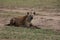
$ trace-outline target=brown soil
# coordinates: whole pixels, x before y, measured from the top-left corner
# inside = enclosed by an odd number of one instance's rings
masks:
[[[50,28],[50,27],[46,27],[46,26],[48,26],[48,25],[51,26],[52,29],[60,29],[60,12],[47,12],[47,11],[37,11],[35,10],[37,14],[39,14],[39,15],[37,15],[38,17],[35,17],[35,19],[37,19],[38,21],[40,21],[39,25],[41,26],[41,23],[43,24],[43,27],[42,28]],[[33,11],[33,10],[30,9],[0,9],[0,11],[7,11],[8,12],[8,11],[12,11],[12,12],[21,12],[22,13],[30,12]],[[8,18],[2,18],[0,17],[0,26],[4,26],[4,24],[6,24],[9,23],[9,20],[10,18],[9,19]],[[41,22],[43,20],[44,22],[43,23]],[[37,21],[36,22],[34,21],[35,22],[34,25]],[[49,25],[50,23],[51,25]],[[38,19],[37,18],[38,18]],[[46,20],[47,20],[47,21]],[[51,21],[52,20],[52,21]],[[45,23],[45,24],[44,24]],[[44,26],[45,26],[45,27]]]

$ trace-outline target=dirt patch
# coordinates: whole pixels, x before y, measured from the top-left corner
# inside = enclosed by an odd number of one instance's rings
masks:
[[[14,9],[9,9],[3,8],[1,9],[0,7],[0,11],[12,12],[18,12],[22,13],[31,12],[35,11],[38,15],[47,16],[60,16],[60,12],[56,12],[56,9],[52,9],[49,11],[40,9],[36,9],[32,8],[33,9],[28,8],[24,8]],[[57,11],[59,11],[58,9]]]
[[[33,20],[31,22],[33,25],[39,27],[37,28],[49,29],[56,29],[60,30],[60,18],[59,20],[60,16],[35,16]]]
[[[22,9],[22,8],[21,9],[0,9],[0,11],[6,11],[6,12],[20,12],[20,13],[26,13],[27,12],[35,11],[38,15],[34,16],[34,19],[32,20],[32,23],[34,26],[40,27],[40,28],[44,28],[44,29],[60,29],[59,25],[60,26],[60,12],[47,12],[47,11],[39,11],[40,10]],[[5,24],[9,23],[10,18],[2,18],[2,17],[0,17],[0,26],[3,26]],[[40,15],[38,16],[38,15]]]

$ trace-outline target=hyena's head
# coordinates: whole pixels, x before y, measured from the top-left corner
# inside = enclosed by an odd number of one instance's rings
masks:
[[[27,12],[27,14],[26,21],[31,22],[31,21],[33,18],[33,16],[37,13],[33,12],[34,13],[30,12],[32,13]]]
[[[31,20],[32,22],[33,17],[35,14],[35,12],[31,13],[33,12],[29,13],[31,12],[27,12],[27,16],[25,20],[25,25],[29,27],[31,24]]]

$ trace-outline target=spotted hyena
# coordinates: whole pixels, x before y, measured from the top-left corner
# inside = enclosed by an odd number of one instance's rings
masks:
[[[10,26],[14,25],[12,26],[18,26],[18,27],[22,25],[24,25],[28,27],[31,26],[31,23],[30,23],[33,18],[33,16],[35,13],[32,14],[32,13],[27,12],[27,15],[23,16],[15,17],[11,19],[9,24],[6,25]]]

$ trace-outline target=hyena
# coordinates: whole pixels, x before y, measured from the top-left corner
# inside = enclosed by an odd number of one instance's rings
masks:
[[[30,23],[33,18],[33,14],[34,14],[35,14],[34,12],[32,15],[32,13],[27,12],[27,15],[23,16],[15,17],[11,19],[9,24],[6,25],[11,26],[13,25],[14,26],[20,27],[18,26],[24,25],[28,27],[32,26],[31,25],[31,23]]]

